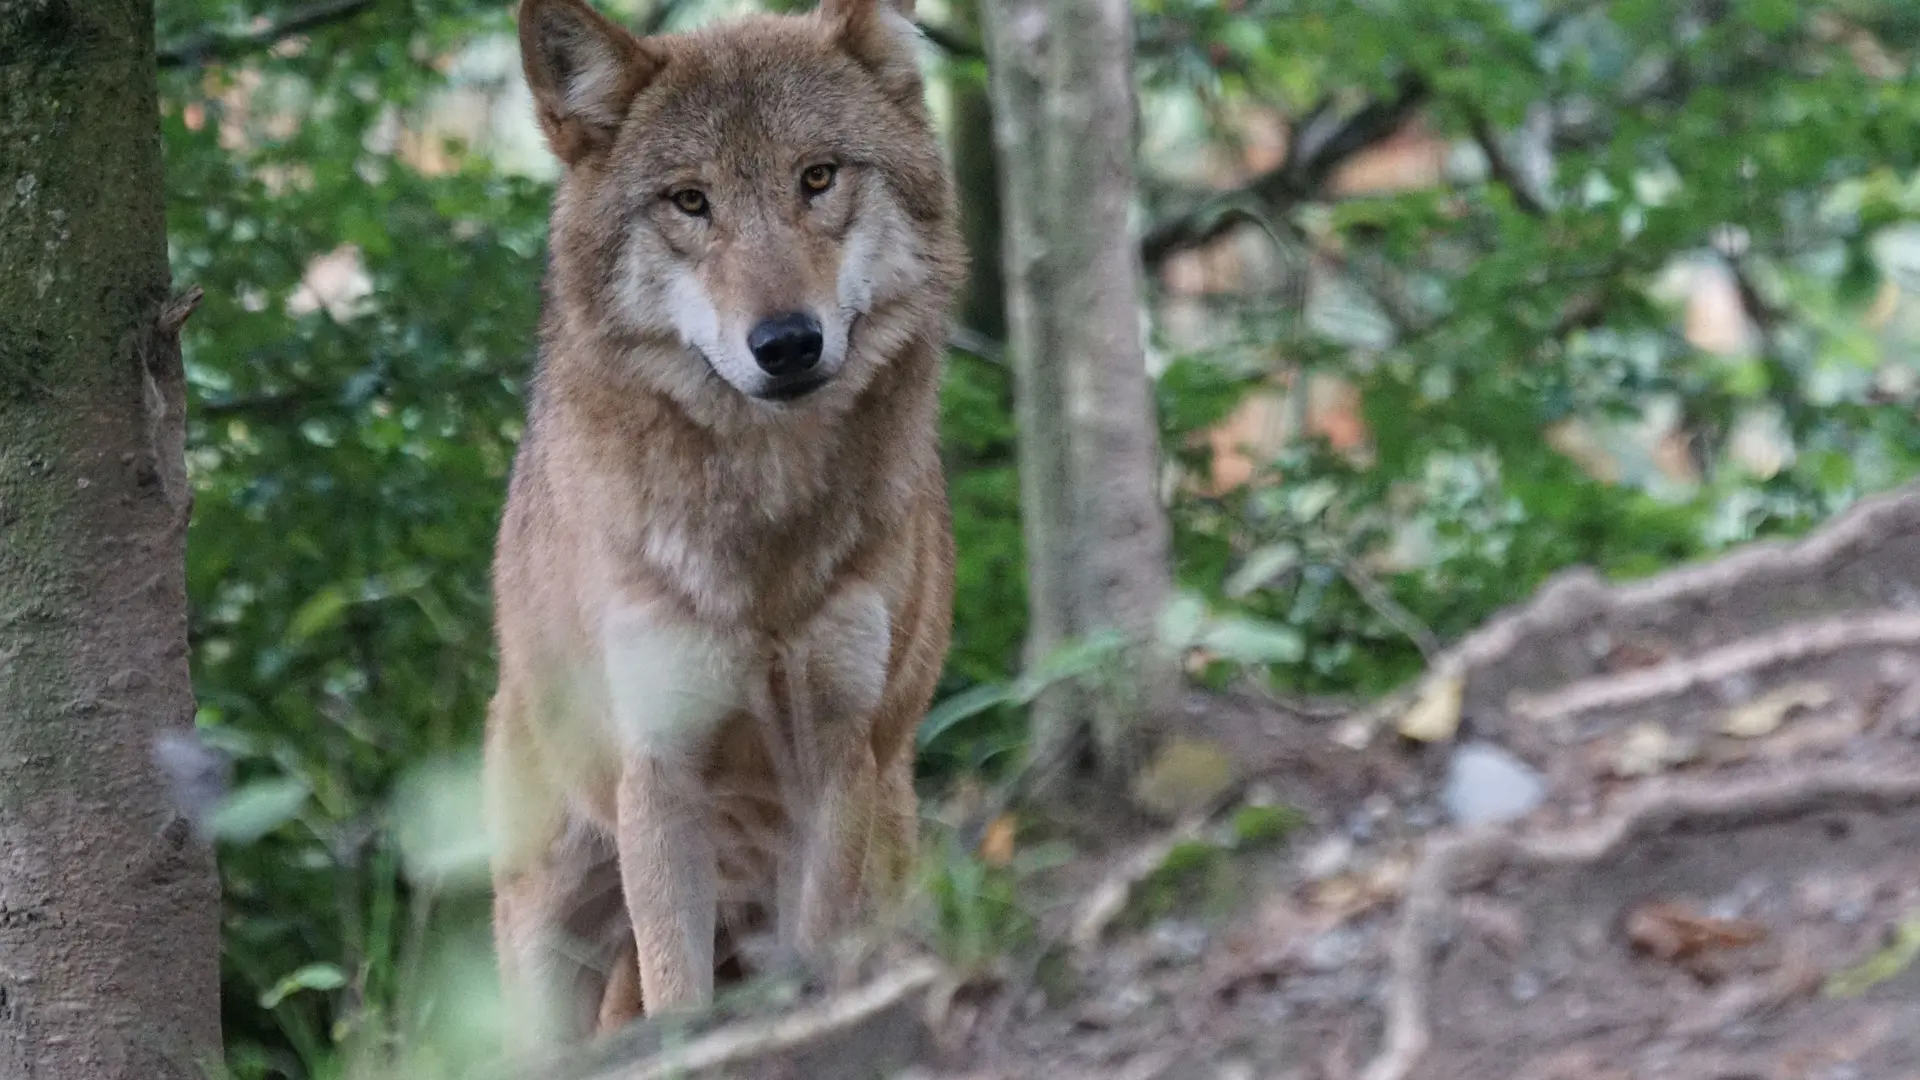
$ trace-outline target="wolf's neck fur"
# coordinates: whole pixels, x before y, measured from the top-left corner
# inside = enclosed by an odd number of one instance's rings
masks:
[[[561,497],[570,525],[593,535],[615,574],[650,591],[666,590],[697,616],[779,624],[818,604],[831,580],[866,557],[870,539],[901,529],[929,496],[943,495],[937,443],[938,336],[928,333],[878,335],[860,347],[895,346],[857,398],[843,408],[769,408],[747,400],[716,377],[711,391],[720,402],[725,426],[707,424],[637,374],[660,343],[636,349],[603,333],[583,332],[563,315],[548,322],[535,421],[546,469],[567,493]]]

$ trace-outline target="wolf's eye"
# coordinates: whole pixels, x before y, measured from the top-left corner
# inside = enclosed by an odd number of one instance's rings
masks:
[[[833,185],[837,169],[832,164],[816,164],[805,170],[802,175],[802,184],[808,194],[816,195],[823,193]]]
[[[668,197],[679,210],[691,216],[704,216],[708,213],[709,205],[706,195],[699,190],[690,188],[674,192]]]

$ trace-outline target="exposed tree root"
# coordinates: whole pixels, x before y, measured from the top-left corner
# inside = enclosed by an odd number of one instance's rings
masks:
[[[1590,569],[1570,570],[1551,579],[1533,599],[1496,617],[1432,659],[1420,682],[1358,713],[1335,729],[1336,741],[1361,746],[1441,679],[1459,679],[1465,683],[1464,710],[1483,729],[1498,730],[1515,704],[1534,713],[1590,709],[1615,701],[1649,700],[1676,692],[1723,669],[1730,672],[1767,665],[1769,649],[1790,660],[1796,649],[1831,652],[1884,637],[1892,644],[1908,644],[1912,630],[1892,612],[1920,612],[1920,489],[1910,488],[1864,501],[1798,542],[1759,542],[1702,565],[1683,567],[1637,582],[1611,587]],[[1613,648],[1643,644],[1662,658],[1728,646],[1727,651],[1615,684],[1607,660]],[[1823,618],[1844,615],[1861,623],[1855,630],[1828,625],[1814,644],[1799,643],[1797,624],[1822,625]],[[1542,697],[1569,683],[1567,700]],[[1758,639],[1741,647],[1728,644],[1745,637]]]
[[[1622,799],[1619,809],[1600,822],[1578,828],[1523,835],[1502,828],[1432,838],[1408,888],[1392,947],[1391,981],[1386,996],[1386,1032],[1381,1052],[1365,1067],[1362,1080],[1406,1080],[1432,1042],[1428,988],[1434,973],[1434,949],[1445,927],[1453,893],[1466,882],[1484,878],[1506,866],[1556,867],[1586,865],[1608,858],[1640,838],[1687,821],[1727,828],[1842,807],[1887,807],[1920,803],[1920,776],[1859,767],[1813,768],[1767,779],[1714,784],[1676,778],[1651,781]]]
[[[699,1080],[703,1078],[794,1077],[809,1080],[867,1080],[903,1066],[915,1056],[930,1025],[925,1012],[944,973],[938,965],[924,959],[900,966],[847,993],[767,1019],[736,1023],[642,1058],[570,1074],[577,1080]]]
[[[1831,618],[1812,623],[1797,623],[1762,636],[1746,639],[1690,657],[1633,672],[1578,681],[1545,694],[1516,693],[1508,702],[1508,710],[1518,718],[1539,723],[1570,720],[1591,712],[1629,707],[1673,697],[1701,686],[1859,647],[1920,647],[1920,613],[1878,612],[1861,616]]]

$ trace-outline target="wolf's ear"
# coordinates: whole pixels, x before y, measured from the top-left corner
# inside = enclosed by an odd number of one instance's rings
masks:
[[[569,166],[611,144],[633,96],[657,74],[663,62],[644,42],[592,9],[582,0],[523,0],[519,13],[519,31],[524,71],[533,96],[537,118],[555,154]]]
[[[888,96],[915,112],[925,108],[917,49],[922,35],[912,21],[914,0],[820,0],[819,15],[841,48],[875,76]]]

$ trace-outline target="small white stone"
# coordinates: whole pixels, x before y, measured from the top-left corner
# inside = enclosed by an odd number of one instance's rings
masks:
[[[1545,795],[1545,784],[1535,770],[1502,748],[1490,743],[1465,743],[1455,750],[1449,762],[1443,797],[1450,819],[1461,825],[1499,824],[1523,817],[1539,806]]]
[[[1347,836],[1332,833],[1311,847],[1301,856],[1301,871],[1309,879],[1318,881],[1330,878],[1344,870],[1350,861],[1354,850],[1354,844]]]

